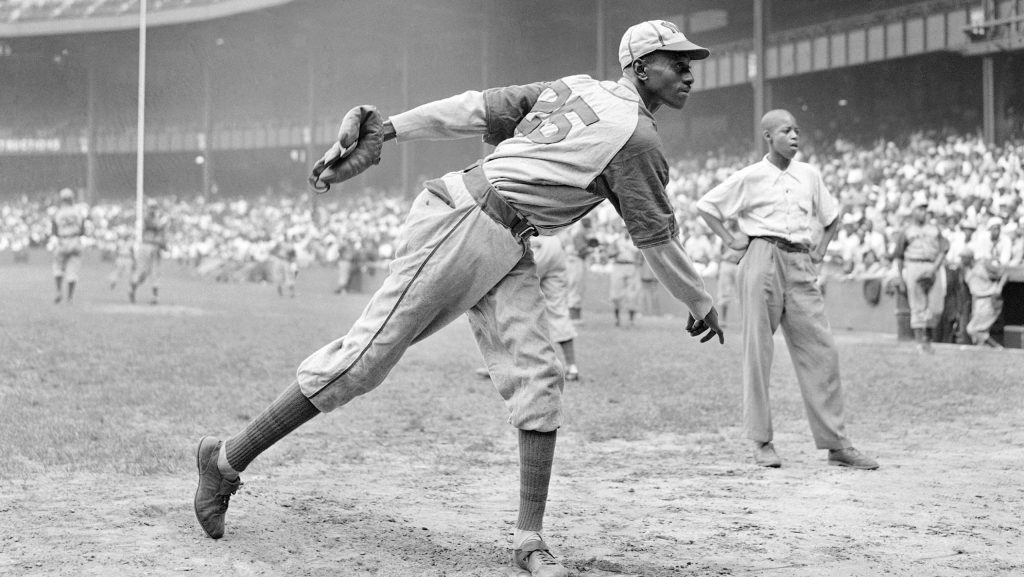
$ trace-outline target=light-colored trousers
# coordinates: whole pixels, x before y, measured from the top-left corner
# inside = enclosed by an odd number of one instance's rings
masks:
[[[774,351],[773,333],[781,326],[794,365],[811,431],[818,449],[839,449],[851,446],[845,431],[842,390],[839,371],[838,354],[825,312],[823,296],[816,282],[817,271],[808,254],[783,251],[767,241],[753,238],[739,266],[738,280],[742,313],[742,331],[744,362],[744,411],[745,433],[752,441],[767,442],[773,440],[773,432],[769,388]]]
[[[490,375],[509,412],[507,422],[522,430],[553,431],[561,425],[564,368],[552,342],[532,250],[482,210],[466,186],[489,186],[479,173],[450,173],[443,178],[444,187],[424,191],[416,198],[398,240],[396,258],[391,262],[388,276],[346,335],[330,342],[304,360],[297,369],[297,380],[302,391],[321,412],[330,411],[379,386],[408,348],[466,313]]]
[[[908,303],[910,308],[910,327],[915,329],[933,328],[937,326],[944,308],[946,289],[946,280],[945,267],[941,267],[935,275],[935,281],[929,292],[926,293],[917,281],[924,273],[934,269],[933,261],[917,261],[905,260],[903,267],[903,279],[907,288]]]
[[[574,254],[568,254],[566,263],[567,287],[567,302],[569,308],[582,308],[585,293],[587,270],[586,260]]]

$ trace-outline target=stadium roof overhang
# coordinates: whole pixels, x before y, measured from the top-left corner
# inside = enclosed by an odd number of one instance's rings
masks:
[[[140,16],[137,11],[130,14],[76,18],[62,18],[9,23],[0,23],[0,38],[45,36],[138,29]],[[215,19],[290,3],[295,0],[222,0],[205,5],[147,12],[147,27],[167,26]]]

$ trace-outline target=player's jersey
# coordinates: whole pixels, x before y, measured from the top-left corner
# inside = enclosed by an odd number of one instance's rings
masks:
[[[275,257],[287,261],[295,261],[297,254],[294,245],[286,241],[279,241],[274,244],[270,254]]]
[[[581,74],[550,82],[491,89],[480,94],[472,91],[391,117],[400,140],[454,137],[484,133],[484,140],[497,148],[481,162],[485,175],[502,197],[547,236],[576,222],[607,197],[622,217],[635,245],[644,249],[666,243],[678,235],[674,213],[665,189],[670,174],[652,116],[629,81],[601,82]]]
[[[909,260],[925,260],[934,261],[939,255],[941,249],[940,240],[940,233],[937,227],[932,224],[917,225],[912,223],[905,230],[903,236],[904,247],[902,251],[903,258]]]
[[[143,223],[143,228],[142,241],[146,243],[162,247],[166,246],[166,237],[168,222],[165,216],[158,214],[156,215],[145,215]]]
[[[79,208],[73,205],[60,205],[54,214],[52,220],[52,231],[54,235],[60,238],[72,238],[79,237],[85,234],[85,216]]]

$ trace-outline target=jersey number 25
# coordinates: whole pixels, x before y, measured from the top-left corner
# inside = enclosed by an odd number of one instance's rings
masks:
[[[600,119],[590,106],[580,97],[570,98],[572,91],[563,81],[556,81],[548,88],[555,93],[555,100],[538,100],[529,114],[517,125],[517,131],[535,143],[544,144],[550,144],[559,142],[565,139],[572,127],[572,123],[566,115],[573,112],[585,126],[596,122]]]

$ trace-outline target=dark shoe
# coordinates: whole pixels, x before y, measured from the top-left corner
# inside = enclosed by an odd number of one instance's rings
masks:
[[[228,479],[221,474],[217,464],[221,442],[214,437],[206,436],[201,439],[197,451],[197,467],[199,475],[199,481],[194,500],[195,515],[201,526],[208,536],[214,539],[219,539],[224,535],[225,516],[229,503],[230,496],[235,493],[242,484],[240,478]]]
[[[765,443],[756,443],[753,452],[754,461],[758,465],[763,467],[776,468],[781,467],[782,463],[771,442]]]
[[[512,558],[515,566],[530,572],[532,577],[568,577],[569,571],[554,559],[545,543],[539,539],[530,539],[523,544],[523,548],[513,550]]]
[[[845,449],[833,450],[829,450],[828,459],[828,464],[833,465],[847,467],[864,470],[874,470],[879,468],[879,464],[873,459],[864,455],[855,448],[850,447]]]

